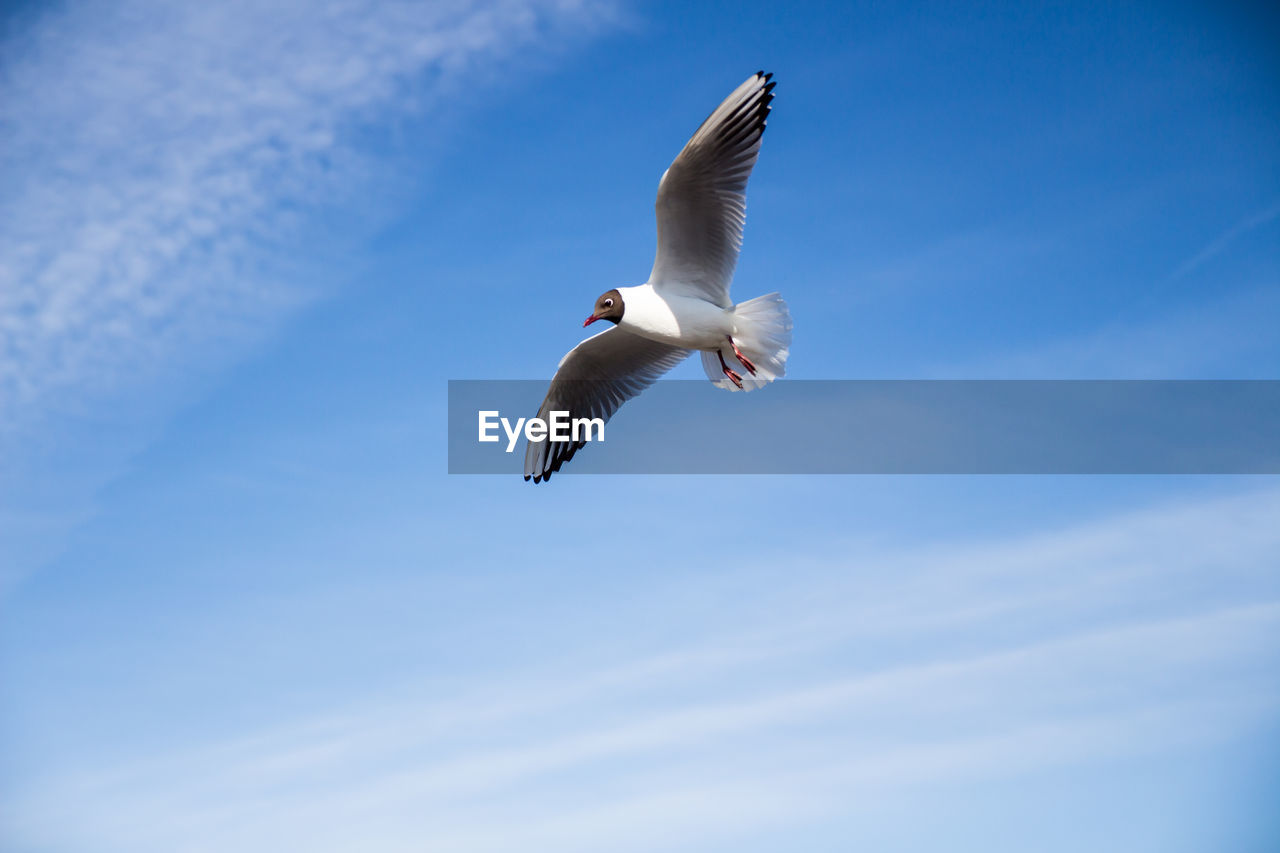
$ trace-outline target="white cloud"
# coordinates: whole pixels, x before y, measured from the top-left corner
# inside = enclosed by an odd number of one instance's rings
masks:
[[[1032,774],[1048,767],[1113,761],[1141,753],[1172,752],[1245,733],[1280,711],[1280,692],[1274,678],[1280,599],[1274,567],[1280,551],[1280,492],[1259,490],[1192,503],[1175,504],[1015,540],[845,556],[844,571],[825,571],[785,600],[763,587],[770,606],[726,596],[711,637],[690,638],[672,623],[668,647],[649,659],[617,658],[609,668],[520,675],[485,671],[447,696],[390,696],[318,719],[283,721],[279,729],[108,770],[85,767],[81,778],[56,777],[19,804],[24,836],[54,843],[82,831],[102,850],[308,849],[455,850],[654,848],[673,838],[702,849],[750,827],[820,818],[862,800],[920,784],[969,785],[988,777]]]
[[[8,552],[0,567],[0,594],[56,555],[69,530],[94,514],[94,497],[154,435],[167,416],[298,307],[343,283],[342,261],[417,187],[414,170],[429,170],[432,139],[391,142],[417,116],[432,115],[431,130],[449,126],[450,107],[500,74],[527,73],[533,54],[612,24],[612,5],[556,0],[360,0],[192,3],[120,0],[108,3],[31,4],[28,10],[7,10],[7,32],[0,40],[0,387],[0,537]]]
[[[50,407],[73,411],[154,377],[163,363],[184,361],[193,344],[231,336],[314,294],[288,287],[305,263],[289,259],[310,209],[336,211],[383,167],[363,158],[352,136],[384,107],[396,115],[432,108],[484,74],[483,68],[568,25],[595,25],[607,11],[554,0],[467,0],[427,3],[362,0],[262,3],[239,0],[209,4],[123,0],[109,4],[73,3],[12,15],[0,84],[0,173],[5,190],[0,200],[0,451],[7,432],[28,428]]]
[[[1274,203],[1269,206],[1241,220],[1218,236],[1179,266],[1170,276],[1173,280],[1188,275],[1220,254],[1236,239],[1246,233],[1269,223],[1280,216],[1280,203]]]

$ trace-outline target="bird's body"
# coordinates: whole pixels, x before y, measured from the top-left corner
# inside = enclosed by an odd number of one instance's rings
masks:
[[[614,289],[600,296],[583,326],[605,319],[616,325],[582,342],[562,359],[538,415],[543,419],[552,411],[568,411],[571,417],[608,418],[624,403],[696,350],[700,352],[707,377],[720,388],[750,391],[784,375],[791,339],[791,320],[786,304],[776,292],[734,305],[728,292],[741,243],[745,216],[745,187],[757,157],[774,86],[769,76],[760,71],[741,84],[702,124],[661,178],[656,202],[658,249],[648,283]],[[525,479],[546,480],[576,453],[582,442],[529,442],[525,459]]]
[[[688,349],[705,350],[719,349],[734,332],[732,308],[726,309],[700,298],[685,296],[675,293],[662,294],[648,283],[639,286],[618,288],[625,305],[625,313],[616,325],[620,329],[659,342]]]

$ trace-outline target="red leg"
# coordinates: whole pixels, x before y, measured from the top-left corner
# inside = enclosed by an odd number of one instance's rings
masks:
[[[757,374],[757,370],[753,363],[743,354],[733,340],[731,336],[726,336],[730,343],[736,357],[749,372],[753,376]]]
[[[742,379],[740,375],[728,367],[721,352],[717,349],[717,354],[719,358],[724,374],[735,384],[738,389],[743,389]]]

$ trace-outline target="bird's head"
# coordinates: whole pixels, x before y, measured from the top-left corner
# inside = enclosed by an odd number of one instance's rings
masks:
[[[583,326],[585,327],[598,320],[608,320],[616,324],[623,318],[624,306],[622,296],[619,290],[613,289],[601,295],[596,301],[591,314],[584,322]]]

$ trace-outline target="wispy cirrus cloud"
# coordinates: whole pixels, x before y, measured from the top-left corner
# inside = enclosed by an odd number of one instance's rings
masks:
[[[8,10],[0,46],[0,541],[6,542],[0,587],[9,585],[52,557],[66,533],[94,513],[94,496],[151,437],[189,387],[233,361],[292,311],[343,283],[341,263],[420,186],[439,133],[463,97],[564,44],[601,31],[616,22],[613,5],[557,0],[338,0],[327,2],[176,4],[145,0],[31,5],[27,10]]]
[[[107,4],[73,3],[11,14],[0,70],[0,330],[0,438],[30,423],[52,405],[67,411],[153,376],[160,364],[182,361],[193,344],[226,337],[314,294],[289,287],[310,248],[296,242],[313,216],[340,211],[388,167],[361,153],[359,129],[398,115],[446,105],[450,95],[483,80],[490,66],[549,36],[602,23],[608,9],[557,0],[461,0],[433,3],[339,0],[331,2],[180,4],[122,0]]]
[[[1274,522],[1280,495],[1266,489],[1155,508],[1011,540],[849,554],[834,569],[797,584],[762,612],[757,598],[724,596],[711,632],[670,625],[665,647],[651,657],[619,657],[606,667],[563,665],[542,674],[483,672],[445,694],[383,696],[333,714],[291,721],[249,738],[156,755],[152,760],[54,777],[16,805],[13,838],[72,844],[81,832],[100,850],[306,849],[455,850],[654,848],[677,838],[690,849],[732,849],[734,833],[821,819],[916,786],[965,786],[1073,765],[1115,762],[1146,751],[1169,754],[1251,731],[1280,710],[1280,686],[1274,678],[1280,599],[1274,567],[1280,541]],[[865,661],[853,649],[875,649]]]
[[[1280,216],[1280,202],[1276,202],[1244,218],[1216,237],[1195,254],[1179,265],[1171,275],[1170,279],[1177,279],[1185,276],[1207,263],[1227,249],[1233,241],[1247,233],[1270,223]]]

